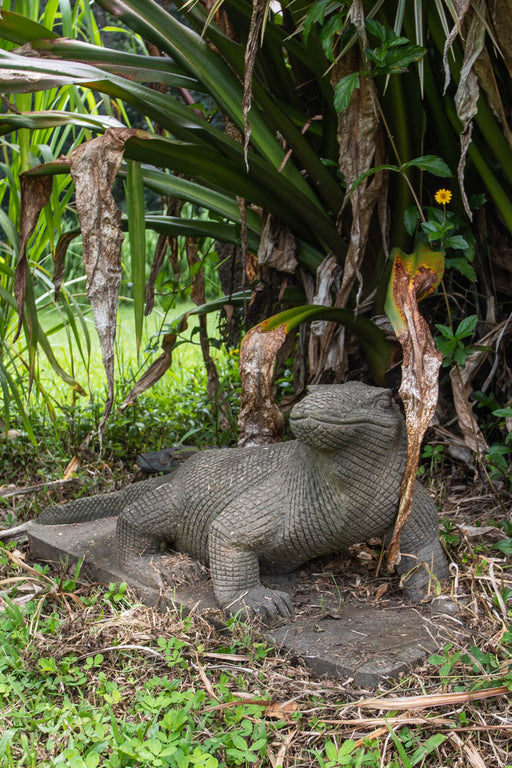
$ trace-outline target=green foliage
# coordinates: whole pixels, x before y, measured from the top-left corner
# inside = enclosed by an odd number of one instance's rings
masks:
[[[489,263],[484,234],[487,220],[512,232],[512,153],[482,91],[464,179],[473,212],[488,198],[478,229],[470,222],[460,193],[453,189],[453,210],[423,205],[434,197],[433,178],[452,179],[460,156],[460,126],[453,97],[460,74],[465,39],[452,44],[448,58],[453,82],[445,92],[439,78],[451,16],[445,3],[363,3],[357,17],[351,3],[331,0],[269,8],[254,70],[247,165],[243,145],[225,125],[244,131],[243,97],[244,49],[250,36],[252,5],[244,0],[225,0],[223,7],[233,27],[233,40],[198,2],[186,4],[178,12],[159,3],[101,1],[110,25],[100,30],[88,2],[29,4],[20,1],[5,4],[1,23],[0,79],[14,110],[4,110],[0,120],[1,159],[7,182],[0,190],[0,224],[4,230],[0,263],[0,385],[3,398],[2,428],[12,420],[35,443],[32,402],[36,397],[48,411],[55,435],[64,436],[65,447],[78,444],[99,421],[99,408],[89,404],[73,409],[83,382],[75,373],[81,361],[91,374],[91,341],[84,306],[80,240],[71,244],[66,259],[67,284],[55,333],[65,326],[69,338],[66,362],[56,358],[40,313],[50,304],[53,260],[65,238],[79,232],[69,168],[54,161],[109,127],[131,126],[140,129],[126,144],[120,180],[113,191],[127,215],[122,222],[128,234],[123,254],[123,294],[131,300],[137,346],[141,344],[144,307],[144,285],[159,237],[173,238],[172,259],[166,259],[155,281],[157,309],[165,311],[190,296],[198,275],[205,275],[208,299],[219,297],[216,241],[240,246],[245,228],[249,253],[257,254],[262,234],[262,211],[294,236],[299,267],[290,279],[297,303],[303,305],[325,255],[334,254],[342,267],[351,237],[350,194],[377,172],[390,176],[391,243],[407,253],[420,242],[446,252],[447,289],[461,281],[467,302],[460,314],[481,318],[481,284],[474,292],[467,283],[479,278],[480,264]],[[109,450],[131,455],[151,431],[158,446],[170,439],[198,439],[213,443],[232,442],[233,430],[224,437],[218,427],[218,416],[193,396],[185,421],[188,428],[178,433],[145,403],[116,418],[108,437]],[[383,287],[388,278],[387,251],[375,213],[369,225],[370,243],[360,245],[362,283],[353,287],[344,309],[360,317],[359,350],[381,378],[383,365],[372,318],[382,312]],[[383,139],[376,166],[361,173],[346,189],[340,166],[339,135],[353,93],[370,76],[376,89],[370,107],[381,123]],[[16,305],[13,299],[14,271],[19,258],[20,174],[30,175],[53,174],[53,190],[29,244],[29,283],[21,340],[15,344]],[[434,318],[445,365],[463,364],[473,347],[463,321],[454,329],[439,301]],[[75,389],[71,401],[57,407],[41,375],[40,353],[46,356],[53,371]],[[506,477],[509,445],[501,443],[488,454],[494,477]],[[354,47],[355,67],[337,85],[333,74],[340,60]],[[291,294],[275,290],[267,315],[283,309]],[[188,264],[185,237],[194,237],[200,261]],[[492,62],[498,84],[506,74],[493,49]],[[337,287],[333,281],[325,303],[336,302]],[[162,210],[161,199],[173,201],[173,212]],[[503,88],[504,113],[509,113],[508,95]],[[247,200],[246,221],[238,203]],[[234,390],[229,385],[221,397],[230,398]],[[124,381],[143,371],[131,369]],[[165,55],[152,56],[153,45]],[[23,57],[15,51],[24,44]]]
[[[115,768],[137,764],[172,768],[234,766],[254,762],[264,754],[267,742],[266,726],[264,720],[253,718],[261,715],[261,707],[240,704],[237,708],[238,714],[234,719],[229,709],[218,717],[213,709],[208,709],[206,693],[200,687],[195,690],[180,687],[175,676],[189,665],[186,625],[181,637],[157,638],[155,646],[146,648],[164,660],[163,674],[148,677],[129,706],[133,711],[128,718],[123,710],[123,685],[110,678],[110,670],[104,652],[78,658],[75,654],[49,655],[56,634],[66,621],[59,611],[42,612],[36,598],[18,607],[14,596],[5,598],[5,606],[0,615],[0,635],[3,651],[0,661],[0,702],[4,717],[9,723],[8,736],[0,740],[0,762],[4,765],[73,766],[89,768],[100,765]],[[143,660],[136,654],[146,650],[142,647],[138,650],[120,650],[126,679],[134,678]],[[47,652],[41,655],[38,643],[33,643],[32,629],[37,615],[39,636],[46,636]],[[0,550],[0,567],[8,565]],[[216,734],[206,737],[200,732],[213,730]],[[111,601],[113,590],[112,586],[105,598]]]
[[[473,336],[478,320],[478,315],[470,315],[459,322],[456,329],[447,326],[442,324],[436,324],[436,328],[441,334],[435,337],[436,346],[443,356],[443,366],[449,366],[456,364],[464,367],[467,358],[475,349],[465,341],[469,337]]]
[[[456,691],[479,689],[500,685],[512,687],[512,671],[509,663],[512,658],[512,634],[507,630],[503,635],[501,642],[497,651],[484,651],[476,645],[471,646],[467,651],[456,650],[451,642],[445,644],[441,652],[433,654],[429,657],[430,663],[439,668],[439,675],[443,684],[449,685]],[[510,596],[505,598],[510,602]]]
[[[475,281],[477,277],[473,263],[475,252],[475,239],[470,227],[453,211],[441,210],[428,205],[424,209],[425,220],[420,221],[420,212],[415,205],[407,209],[404,213],[404,226],[409,235],[413,236],[416,232],[419,238],[428,241],[432,246],[443,250],[446,255],[445,264],[447,270],[454,270],[458,272],[470,281]],[[459,234],[462,230],[463,234]]]
[[[512,474],[511,469],[512,443],[510,431],[505,439],[506,444],[498,443],[491,445],[485,453],[485,461],[488,468],[492,480],[498,479],[503,480],[507,483],[510,490],[512,490]]]
[[[429,443],[429,444],[424,445],[421,457],[423,464],[418,469],[418,475],[420,476],[424,475],[428,470],[428,475],[433,475],[439,469],[444,457],[444,446],[441,444],[434,445]]]
[[[426,51],[422,46],[411,44],[407,38],[399,35],[392,29],[372,18],[366,18],[366,27],[368,32],[379,39],[381,45],[372,49],[366,48],[364,53],[367,60],[371,65],[371,69],[358,71],[342,78],[336,85],[334,89],[334,107],[339,114],[348,108],[354,90],[360,87],[360,76],[372,77],[385,76],[405,72],[410,64],[417,62],[425,55]],[[320,22],[323,17],[323,13],[319,10],[318,18],[313,19]],[[332,37],[330,41],[332,46]]]
[[[439,668],[439,676],[443,684],[451,682],[453,673],[455,668],[459,662],[461,655],[461,651],[453,651],[453,643],[446,643],[442,650],[442,652],[433,654],[429,657],[429,662]]]
[[[146,273],[144,227],[151,226],[151,216],[143,215],[143,185],[154,193],[195,202],[212,214],[204,220],[212,235],[239,243],[243,224],[237,199],[241,197],[270,214],[293,232],[298,246],[297,258],[301,267],[314,275],[325,254],[333,252],[342,262],[346,248],[346,225],[339,227],[337,217],[345,196],[333,169],[338,160],[336,145],[330,140],[337,132],[336,110],[345,109],[362,76],[376,77],[384,93],[387,76],[402,73],[424,56],[425,48],[400,31],[401,20],[391,24],[373,7],[366,9],[366,32],[377,44],[364,52],[370,69],[350,74],[332,90],[326,66],[356,43],[348,3],[319,1],[304,10],[287,4],[288,24],[295,27],[295,35],[283,32],[281,13],[269,11],[265,25],[265,49],[255,70],[250,118],[251,130],[247,170],[242,145],[227,136],[212,115],[212,104],[240,129],[243,125],[241,77],[244,67],[242,48],[249,36],[249,7],[239,0],[226,0],[224,8],[231,18],[240,46],[233,45],[198,3],[185,6],[186,22],[154,3],[140,9],[137,0],[118,4],[105,0],[100,3],[124,25],[135,54],[101,44],[97,29],[87,27],[94,45],[81,43],[82,27],[70,28],[69,40],[55,38],[51,27],[59,22],[45,15],[49,29],[20,23],[15,42],[24,36],[35,56],[17,57],[6,44],[0,67],[15,68],[21,74],[17,82],[5,82],[19,100],[25,98],[23,78],[48,88],[49,78],[59,77],[52,82],[62,92],[61,76],[69,79],[85,104],[92,100],[91,89],[101,93],[108,113],[117,113],[127,125],[135,108],[143,117],[146,130],[129,140],[125,148],[130,231],[130,265],[137,343],[141,339],[144,296],[141,289]],[[389,140],[399,162],[384,164],[361,175],[351,187],[381,169],[393,170],[409,182],[409,174],[423,172],[450,177],[450,167],[437,155],[413,153],[400,156],[389,129]],[[22,116],[4,116],[1,128],[4,132],[19,131],[22,138],[43,123],[40,115],[24,108]],[[157,289],[190,290],[181,270],[158,279]],[[262,222],[250,206],[246,214],[251,250],[258,248]],[[65,103],[59,114],[45,114],[46,126],[53,120],[61,131],[72,130],[71,112]],[[309,95],[298,86],[303,78],[318,85],[322,103],[311,106]],[[194,92],[195,102],[189,109],[171,89],[177,86]],[[167,63],[148,55],[144,41],[148,39],[167,54]],[[9,11],[0,28],[8,41],[15,36]],[[92,114],[91,130],[102,131],[108,125],[101,115]],[[168,88],[167,94],[146,87],[151,78]],[[162,216],[159,225],[178,226],[179,217]],[[462,238],[449,234],[451,248],[463,248]],[[43,51],[56,57],[53,68],[38,55]],[[322,133],[310,121],[322,118]],[[201,270],[211,260],[205,257],[197,268]],[[277,138],[277,131],[287,145],[284,150]],[[202,36],[206,19],[208,44]],[[423,136],[415,144],[423,147]],[[440,232],[431,232],[433,241]],[[375,265],[366,264],[367,273]]]
[[[338,766],[349,765],[353,765],[353,754],[355,747],[355,742],[352,740],[345,740],[339,749],[335,745],[332,741],[327,742],[325,746],[325,753],[327,760],[323,759],[320,753],[317,756],[318,763],[323,768],[335,768]]]
[[[338,113],[345,111],[348,107],[354,91],[360,87],[360,80],[361,72],[356,72],[346,76],[339,81],[335,87],[334,94],[334,99],[333,103],[334,107]]]

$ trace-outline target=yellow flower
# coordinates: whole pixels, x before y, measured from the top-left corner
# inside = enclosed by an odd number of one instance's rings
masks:
[[[452,191],[445,189],[439,189],[435,194],[435,199],[436,203],[444,205],[449,204],[451,200],[452,196]]]

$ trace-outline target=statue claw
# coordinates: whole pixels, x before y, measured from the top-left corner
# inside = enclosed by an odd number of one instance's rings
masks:
[[[238,615],[248,619],[258,619],[266,625],[272,624],[280,618],[289,618],[293,615],[294,611],[292,602],[288,593],[281,591],[271,589],[260,585],[243,593],[224,608],[230,615],[234,616]]]

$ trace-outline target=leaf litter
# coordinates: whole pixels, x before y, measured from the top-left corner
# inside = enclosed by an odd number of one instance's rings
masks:
[[[376,691],[357,687],[351,681],[316,677],[296,654],[266,649],[256,627],[236,623],[228,630],[219,630],[195,612],[188,618],[175,609],[164,613],[138,604],[128,590],[119,604],[96,598],[99,587],[78,581],[73,599],[67,594],[62,624],[54,635],[42,634],[33,621],[33,635],[26,657],[33,653],[59,661],[68,656],[84,659],[102,655],[101,672],[123,689],[122,699],[114,705],[117,719],[133,717],[133,703],[146,682],[171,674],[178,691],[202,690],[207,694],[198,715],[197,743],[207,740],[213,722],[204,725],[206,716],[211,715],[220,730],[224,711],[254,705],[245,716],[256,722],[264,722],[268,739],[267,756],[255,764],[263,766],[312,766],[315,750],[322,754],[327,740],[340,746],[349,738],[359,747],[378,749],[385,767],[393,749],[389,733],[414,733],[422,744],[433,735],[444,740],[423,759],[427,768],[445,765],[506,768],[511,762],[512,711],[510,697],[510,656],[502,645],[508,613],[496,597],[512,587],[512,580],[501,552],[496,558],[482,551],[481,542],[487,540],[489,526],[483,526],[479,541],[478,528],[488,519],[498,531],[512,497],[503,489],[500,500],[479,485],[469,488],[445,479],[443,489],[445,514],[458,540],[451,548],[454,577],[450,595],[459,608],[457,615],[440,618],[449,643],[438,653],[446,657],[446,670],[428,661],[396,680],[383,682]],[[365,604],[376,598],[384,607],[393,589],[382,590],[383,579],[378,577],[379,553],[364,547],[354,551],[354,561],[348,565],[349,578],[340,582],[342,602],[350,596]],[[6,576],[17,581],[0,585],[0,602],[9,594],[14,601],[25,601],[19,579],[25,577],[28,589],[38,574],[18,554]],[[57,590],[49,588],[50,577],[41,578],[42,589],[34,597],[40,602],[39,623],[62,602]],[[171,665],[161,645],[161,639],[180,641],[183,663]],[[319,598],[333,578],[329,568],[318,574]],[[85,672],[90,678],[87,689],[94,690],[97,671],[93,666]],[[497,660],[492,669],[484,664],[477,651]],[[354,579],[359,554],[364,566]],[[457,658],[450,668],[449,658]]]

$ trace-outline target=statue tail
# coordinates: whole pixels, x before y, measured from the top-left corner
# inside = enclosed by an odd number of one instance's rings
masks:
[[[58,505],[45,509],[40,515],[37,522],[44,525],[55,525],[81,523],[103,518],[116,516],[126,507],[149,491],[169,482],[169,475],[155,477],[129,485],[119,491],[80,498],[63,505]]]

